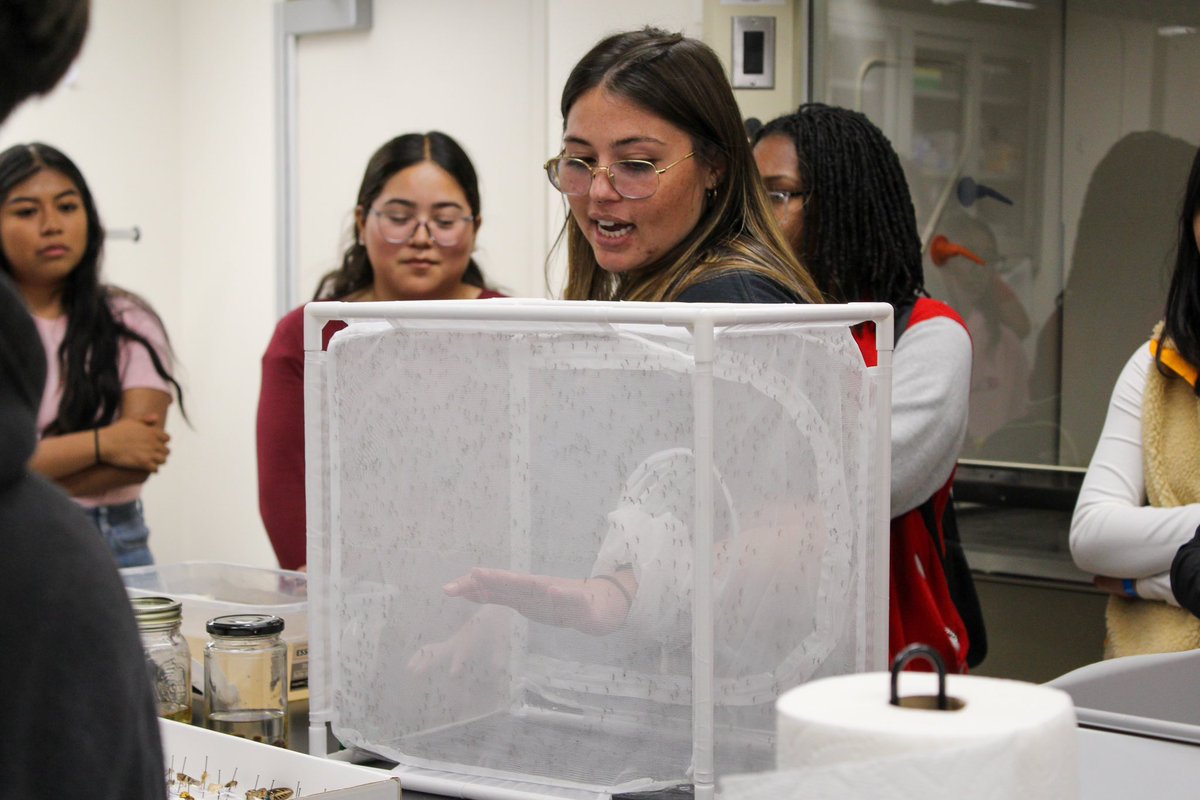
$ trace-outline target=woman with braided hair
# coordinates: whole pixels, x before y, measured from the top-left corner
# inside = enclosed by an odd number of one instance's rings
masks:
[[[880,129],[861,113],[813,102],[766,124],[755,135],[754,155],[777,218],[790,245],[831,302],[884,301],[895,306],[897,338],[893,361],[890,626],[891,654],[916,641],[936,646],[951,670],[961,671],[983,659],[982,622],[968,572],[945,571],[958,554],[950,494],[956,462],[965,437],[971,372],[971,340],[963,320],[948,306],[927,296],[924,285],[921,248],[912,201],[899,158]],[[855,331],[867,363],[875,360],[875,331],[869,323]],[[963,617],[979,620],[978,633],[971,637]]]

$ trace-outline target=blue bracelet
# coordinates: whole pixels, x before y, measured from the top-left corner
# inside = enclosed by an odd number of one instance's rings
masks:
[[[1139,597],[1136,590],[1136,585],[1133,579],[1126,578],[1122,580],[1122,588],[1126,597],[1133,598]]]

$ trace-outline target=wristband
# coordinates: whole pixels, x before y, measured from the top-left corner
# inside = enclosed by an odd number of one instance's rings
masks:
[[[631,608],[633,604],[633,598],[628,590],[618,579],[611,575],[606,574],[592,575],[592,579],[604,580],[615,586],[621,593],[627,601],[627,608]]]
[[[99,427],[93,429],[94,437],[94,442],[95,464],[98,465],[102,463],[101,458],[99,432]]]
[[[1139,597],[1134,579],[1124,578],[1126,579],[1122,579],[1122,588],[1126,597],[1133,598]]]

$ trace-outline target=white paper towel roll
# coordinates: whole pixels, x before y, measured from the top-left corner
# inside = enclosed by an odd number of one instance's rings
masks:
[[[927,800],[935,798],[985,800],[1068,800],[1078,799],[1078,760],[1074,710],[1069,695],[1056,689],[1020,682],[969,676],[947,676],[947,694],[966,703],[959,711],[942,711],[898,707],[890,704],[890,673],[871,673],[816,680],[788,692],[777,701],[777,772],[722,781],[723,796],[747,800],[758,798],[838,798],[842,800]],[[937,678],[931,673],[905,673],[899,683],[901,697],[936,694]]]

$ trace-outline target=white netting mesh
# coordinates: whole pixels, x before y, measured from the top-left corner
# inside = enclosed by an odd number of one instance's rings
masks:
[[[335,337],[319,369],[325,393],[326,425],[309,424],[309,436],[322,435],[323,481],[328,541],[310,543],[311,551],[327,555],[329,575],[311,609],[324,620],[329,652],[310,654],[330,693],[314,686],[314,708],[329,700],[335,733],[345,742],[408,765],[592,791],[688,782],[692,760],[692,635],[696,432],[693,342],[687,329],[664,326],[514,322],[392,320],[355,324]],[[877,393],[845,325],[778,323],[718,328],[713,363],[713,651],[716,767],[718,774],[766,769],[773,764],[774,701],[781,692],[813,677],[864,670],[874,626],[867,589],[875,503],[868,479]],[[478,568],[574,579],[629,573],[633,605],[590,634],[569,627],[576,619],[547,594],[529,601],[526,617],[504,606],[448,596],[442,587]]]

